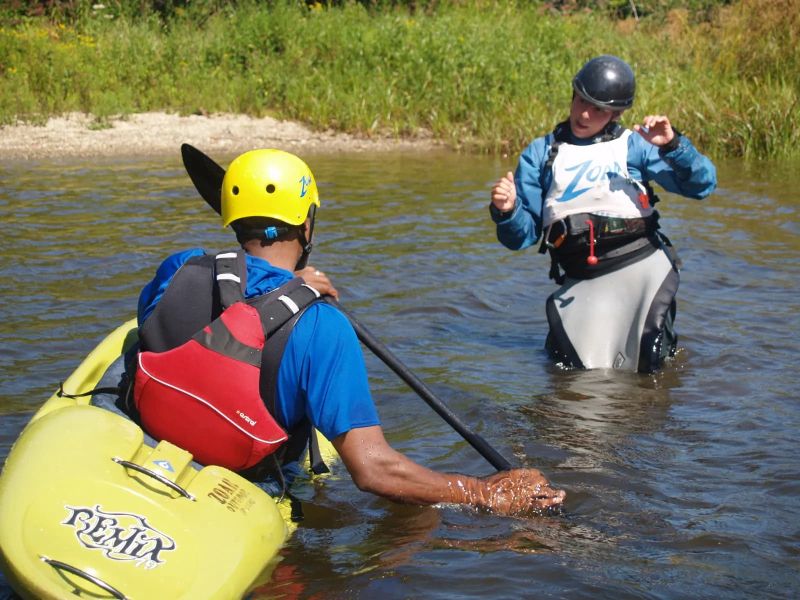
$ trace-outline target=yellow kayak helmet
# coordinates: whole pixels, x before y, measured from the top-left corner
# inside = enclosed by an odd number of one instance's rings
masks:
[[[222,184],[221,213],[224,227],[239,219],[250,217],[264,217],[276,219],[291,225],[301,225],[308,215],[311,205],[320,205],[316,183],[311,170],[303,160],[293,154],[275,149],[260,149],[246,152],[235,159],[226,171]]]

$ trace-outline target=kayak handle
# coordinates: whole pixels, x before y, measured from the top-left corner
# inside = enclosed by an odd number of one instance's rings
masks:
[[[135,463],[115,457],[111,459],[118,464],[136,471],[140,473],[151,477],[190,500],[195,501],[195,497],[181,486],[158,473],[152,470]]]
[[[112,595],[115,598],[119,600],[127,600],[127,597],[121,592],[101,579],[67,563],[53,559],[40,555],[41,560],[55,569],[66,571],[72,574],[85,579],[95,585]]]

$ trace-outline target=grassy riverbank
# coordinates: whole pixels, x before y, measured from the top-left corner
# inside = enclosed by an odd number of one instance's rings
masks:
[[[96,115],[99,128],[109,116],[154,110],[190,113],[234,112],[294,119],[316,127],[369,135],[433,135],[455,147],[483,151],[518,151],[533,137],[547,131],[567,113],[572,75],[588,57],[610,52],[629,60],[638,75],[637,103],[623,120],[629,124],[649,113],[665,113],[704,150],[717,157],[797,158],[800,149],[800,54],[800,0],[741,0],[718,10],[702,22],[688,11],[674,10],[665,15],[621,20],[592,12],[556,13],[533,3],[474,1],[413,13],[403,9],[370,11],[355,3],[332,8],[290,2],[260,3],[245,2],[210,13],[177,12],[168,18],[109,15],[110,8],[88,10],[68,23],[42,18],[5,18],[0,30],[0,123],[43,119],[62,112],[79,111]]]

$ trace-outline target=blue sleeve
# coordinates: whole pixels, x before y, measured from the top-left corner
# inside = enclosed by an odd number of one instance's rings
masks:
[[[303,416],[308,416],[311,422],[329,441],[355,428],[381,425],[370,393],[365,363],[359,341],[347,318],[335,308],[326,304],[318,303],[311,306],[301,318],[290,335],[279,370],[276,403],[276,417],[285,427],[290,428],[299,423]]]
[[[172,278],[175,274],[183,265],[186,261],[195,256],[201,256],[205,252],[201,249],[195,248],[177,253],[172,255],[163,261],[157,270],[155,276],[142,290],[139,297],[137,311],[138,325],[141,326],[142,324],[152,312],[164,293]]]
[[[513,250],[520,250],[535,244],[541,235],[542,223],[542,208],[544,195],[551,179],[551,174],[543,171],[543,167],[546,161],[550,146],[548,141],[552,135],[535,139],[522,153],[514,176],[517,195],[517,202],[513,211],[506,219],[500,221],[497,212],[490,210],[497,227],[497,238],[505,246]]]
[[[696,199],[703,199],[713,192],[717,184],[716,170],[711,160],[699,152],[686,136],[680,135],[678,148],[662,155],[657,147],[649,143],[636,132],[629,137],[629,169],[633,177],[643,181],[654,181],[667,191]]]

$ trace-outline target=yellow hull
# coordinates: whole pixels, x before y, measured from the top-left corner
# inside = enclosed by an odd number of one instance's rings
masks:
[[[237,474],[220,467],[194,468],[189,453],[163,440],[154,448],[144,443],[144,432],[133,422],[113,412],[89,404],[89,398],[69,399],[53,395],[37,412],[13,446],[0,477],[0,565],[15,590],[24,597],[40,599],[80,597],[146,599],[160,598],[239,599],[254,585],[268,576],[291,529],[287,507],[279,506],[273,498]],[[62,386],[66,392],[74,395],[94,389],[110,365],[136,341],[136,323],[133,319],[113,332],[93,350]]]

